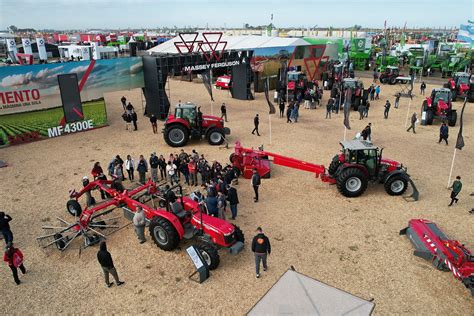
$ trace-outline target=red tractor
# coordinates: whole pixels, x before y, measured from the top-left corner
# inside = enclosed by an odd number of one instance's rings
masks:
[[[231,87],[231,85],[232,77],[228,75],[224,75],[218,77],[215,84],[216,88],[221,89],[230,89]]]
[[[143,208],[146,217],[150,235],[158,247],[166,251],[171,251],[177,248],[181,240],[197,239],[198,243],[196,246],[210,269],[216,269],[220,262],[218,248],[227,248],[231,254],[238,254],[244,247],[244,236],[239,227],[221,219],[206,214],[199,203],[183,195],[180,186],[162,189],[158,188],[151,180],[145,184],[130,190],[125,190],[121,184],[116,181],[102,180],[96,180],[85,186],[80,192],[72,191],[66,206],[68,212],[76,217],[76,222],[71,223],[61,220],[66,226],[62,228],[54,227],[42,227],[46,229],[60,229],[47,235],[38,237],[38,241],[53,237],[44,247],[54,245],[61,250],[65,250],[75,238],[82,236],[84,238],[86,247],[96,243],[105,236],[99,232],[96,228],[106,228],[112,225],[107,225],[105,220],[100,220],[100,216],[111,211],[109,207],[118,207],[123,208],[125,216],[131,219],[139,206]],[[93,190],[103,190],[108,198],[102,202],[83,208],[79,202],[79,198],[85,194],[90,196]],[[160,205],[164,201],[165,208],[155,207],[156,204]]]
[[[446,88],[436,88],[438,89],[433,89],[431,95],[424,100],[422,106],[422,118],[423,116],[423,112],[426,112],[425,116],[426,125],[432,125],[435,118],[437,118],[443,121],[447,121],[449,126],[455,126],[457,119],[457,114],[456,110],[452,108],[452,97],[451,90]]]
[[[233,166],[239,169],[245,178],[251,178],[253,169],[256,169],[262,178],[270,178],[271,163],[314,173],[318,177],[324,182],[335,184],[342,195],[349,197],[357,197],[364,193],[370,181],[384,184],[386,192],[391,195],[402,195],[408,187],[408,183],[412,184],[413,192],[412,197],[417,201],[419,196],[418,192],[406,169],[398,162],[388,159],[382,159],[382,151],[368,142],[357,140],[341,141],[342,151],[334,157],[328,169],[323,166],[264,151],[262,147],[257,150],[241,147],[239,142],[236,143],[235,151],[230,157]]]
[[[422,219],[411,219],[407,228],[400,230],[400,235],[407,235],[409,239],[415,248],[414,255],[424,259],[430,261],[435,268],[442,271],[452,271],[454,277],[458,279],[471,291],[471,295],[474,296],[474,256],[472,252],[456,240],[449,239],[439,228],[436,224],[428,220]]]
[[[206,138],[210,145],[221,145],[225,140],[225,135],[230,135],[230,129],[225,127],[224,126],[224,120],[215,116],[203,115],[195,104],[191,103],[184,104],[178,104],[175,108],[175,112],[167,117],[163,131],[164,139],[169,146],[176,147],[180,147],[185,146],[190,138],[200,139],[204,136]]]
[[[456,72],[452,78],[448,82],[446,88],[450,89],[452,93],[452,99],[453,103],[458,97],[463,98],[467,96],[470,102],[474,100],[470,99],[470,97],[474,92],[471,92],[471,75],[467,73],[461,72]]]
[[[397,83],[398,82],[400,82],[404,84],[408,82],[408,80],[403,78],[405,78],[403,74],[400,74],[399,68],[395,66],[387,66],[384,72],[380,74],[379,81],[383,84],[387,83],[393,85]]]

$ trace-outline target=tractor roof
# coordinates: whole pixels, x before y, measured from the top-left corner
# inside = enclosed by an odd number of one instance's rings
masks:
[[[457,72],[453,75],[455,76],[460,77],[470,77],[470,74],[465,72]]]
[[[385,68],[394,69],[400,69],[396,66],[388,66]]]
[[[451,92],[451,90],[447,88],[434,88],[436,89],[432,89],[437,93],[447,93]]]
[[[193,109],[197,107],[197,105],[191,102],[187,102],[184,104],[178,104],[177,103],[176,108],[189,109]]]
[[[355,150],[363,150],[376,149],[378,148],[371,143],[366,141],[360,140],[344,140],[346,141],[341,141],[340,143],[344,149]]]

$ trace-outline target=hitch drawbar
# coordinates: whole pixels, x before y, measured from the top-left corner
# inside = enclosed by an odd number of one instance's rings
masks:
[[[435,223],[424,219],[411,219],[408,226],[400,231],[400,235],[406,235],[409,239],[415,248],[413,255],[431,262],[436,269],[443,271],[451,271],[455,277],[463,283],[470,291],[472,296],[474,296],[474,256],[471,251],[466,248],[456,240],[450,240],[439,228]]]

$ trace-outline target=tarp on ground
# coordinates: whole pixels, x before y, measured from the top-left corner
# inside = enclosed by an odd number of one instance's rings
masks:
[[[363,299],[314,279],[292,270],[288,270],[256,304],[248,313],[248,315],[349,315],[353,316],[358,315],[371,315],[375,305],[374,303]]]

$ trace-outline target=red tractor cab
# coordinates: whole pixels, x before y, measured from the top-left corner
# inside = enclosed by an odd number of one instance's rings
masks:
[[[407,79],[397,79],[400,77],[404,77],[404,75],[400,73],[399,68],[395,66],[387,66],[384,72],[380,75],[379,79],[382,84],[388,83],[389,84],[393,85],[399,82],[403,83],[407,83]]]
[[[367,188],[369,182],[383,183],[387,193],[391,195],[402,195],[408,187],[408,183],[412,184],[413,192],[412,197],[417,201],[419,195],[414,184],[407,173],[407,169],[397,162],[389,159],[382,159],[382,151],[369,142],[357,140],[350,140],[341,142],[342,149],[340,154],[334,157],[328,169],[321,165],[307,162],[265,151],[261,148],[256,149],[241,147],[240,143],[236,142],[235,151],[230,157],[233,167],[239,169],[245,178],[251,178],[253,169],[257,170],[260,176],[270,178],[271,163],[314,173],[318,177],[324,182],[335,184],[342,195],[349,197],[356,197],[362,195]]]
[[[426,125],[432,125],[434,120],[434,119],[438,118],[442,121],[447,121],[449,126],[455,126],[457,119],[457,114],[456,110],[452,108],[452,103],[451,99],[452,97],[451,90],[446,88],[436,88],[438,89],[433,89],[431,95],[424,100],[422,106],[421,110],[423,116],[423,112],[426,112],[425,116]]]
[[[215,84],[216,88],[223,89],[230,89],[232,77],[228,75],[224,75],[218,77]]]
[[[190,138],[198,139],[202,139],[203,135],[206,138],[210,145],[221,145],[225,140],[225,135],[230,135],[230,129],[225,127],[224,126],[224,120],[215,116],[203,115],[200,111],[196,104],[188,102],[189,103],[176,105],[174,114],[171,114],[167,117],[163,131],[164,140],[165,140],[167,144],[173,147],[181,147],[186,145]]]
[[[455,76],[448,81],[447,88],[451,89],[452,95],[452,99],[453,103],[458,97],[461,98],[471,95],[474,93],[470,91],[472,85],[471,84],[471,75],[467,73],[463,72],[458,72],[453,75]]]

